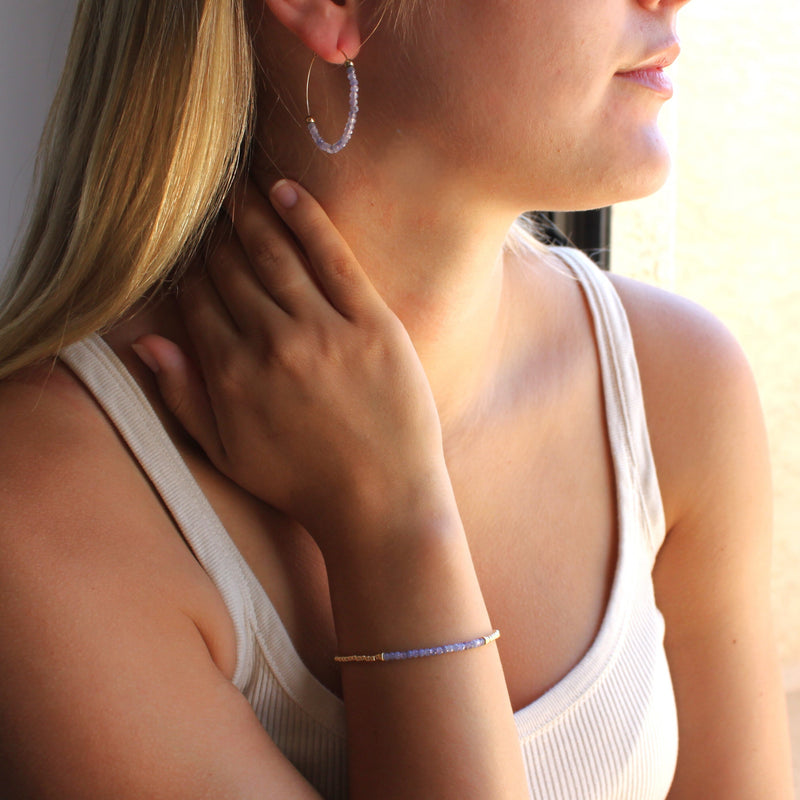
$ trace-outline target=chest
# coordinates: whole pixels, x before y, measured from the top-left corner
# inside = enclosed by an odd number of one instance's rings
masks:
[[[447,463],[484,596],[493,624],[503,632],[499,646],[514,709],[528,705],[572,669],[591,646],[604,616],[617,557],[615,483],[607,439],[603,402],[598,375],[584,375],[566,396],[494,416],[490,424],[471,425],[446,441]],[[333,662],[336,640],[323,560],[310,537],[295,524],[240,493],[238,489],[195,464],[192,469],[234,541],[272,601],[300,657],[316,677],[333,692],[339,693],[339,673]]]

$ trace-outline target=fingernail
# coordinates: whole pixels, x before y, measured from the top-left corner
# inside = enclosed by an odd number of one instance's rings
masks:
[[[154,359],[152,355],[146,348],[141,345],[135,343],[131,345],[132,349],[143,363],[155,374],[159,374],[160,368],[158,362]]]
[[[271,194],[274,201],[285,209],[290,209],[298,202],[298,194],[291,184],[285,180],[280,180],[272,187]]]

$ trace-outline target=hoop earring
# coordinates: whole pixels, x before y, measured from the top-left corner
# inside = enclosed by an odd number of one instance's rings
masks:
[[[358,103],[358,96],[359,86],[352,60],[342,53],[345,57],[344,65],[346,69],[347,78],[350,86],[349,101],[349,115],[342,135],[338,141],[332,144],[324,140],[319,133],[315,120],[310,112],[309,93],[310,76],[316,57],[315,53],[308,70],[306,85],[306,98],[307,116],[306,121],[311,138],[318,149],[329,154],[335,154],[341,151],[348,144],[353,133],[359,108]]]

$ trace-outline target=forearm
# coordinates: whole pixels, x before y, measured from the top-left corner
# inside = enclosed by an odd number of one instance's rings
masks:
[[[443,453],[441,426],[430,384],[408,333],[377,292],[318,204],[299,185],[283,183],[271,194],[276,209],[305,251],[302,260],[283,226],[251,186],[231,216],[239,244],[227,233],[208,267],[209,279],[192,283],[180,300],[200,370],[184,358],[181,369],[170,368],[177,358],[162,359],[157,375],[166,403],[222,472],[267,504],[295,520],[309,532],[325,557],[341,654],[404,650],[466,641],[493,631],[456,507]],[[497,649],[493,643],[470,651],[395,663],[342,664],[347,721],[352,798],[528,798],[519,744]],[[150,340],[151,355],[165,344]]]
[[[351,798],[510,798],[528,798],[528,794],[520,748],[496,644],[467,651],[397,662],[343,663],[343,685],[347,716]],[[460,521],[448,528],[395,540],[362,556],[352,555],[349,564],[332,564],[329,573],[340,648],[342,654],[362,654],[420,648],[471,640],[494,630],[483,600]]]

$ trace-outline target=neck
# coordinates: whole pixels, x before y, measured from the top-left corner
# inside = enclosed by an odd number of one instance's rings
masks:
[[[287,174],[303,174],[302,182],[318,199],[348,243],[386,303],[406,327],[426,370],[444,425],[452,418],[462,417],[485,389],[503,332],[504,282],[503,242],[516,213],[492,208],[490,203],[469,195],[469,188],[438,174],[434,165],[414,162],[413,154],[398,152],[373,162],[369,169],[354,169],[359,152],[347,150],[336,156],[312,155],[310,168]],[[252,176],[264,193],[279,176],[274,167],[255,162]]]

